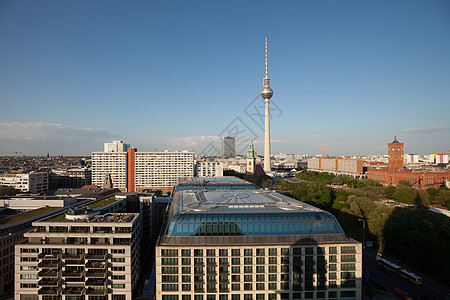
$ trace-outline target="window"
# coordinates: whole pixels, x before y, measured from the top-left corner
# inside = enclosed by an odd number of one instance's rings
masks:
[[[312,247],[306,247],[305,250],[305,255],[313,255],[314,253],[314,251]]]
[[[329,264],[329,271],[336,271],[337,269],[337,265],[335,264]]]
[[[265,264],[265,257],[257,257],[256,260],[256,264]]]
[[[341,253],[344,254],[352,253],[356,253],[355,246],[342,246],[341,249]]]
[[[317,252],[318,256],[320,254],[325,254],[325,247],[317,247]]]
[[[201,249],[194,249],[194,256],[203,256],[203,250]]]
[[[289,255],[290,251],[289,253],[289,248],[281,248],[281,255]]]
[[[231,288],[233,291],[240,290],[240,284],[236,284],[234,282],[231,286]]]
[[[269,248],[269,255],[277,255],[277,249],[275,248]]]
[[[240,249],[233,249],[231,250],[232,256],[240,256]]]
[[[252,283],[244,283],[244,290],[252,290]],[[245,300],[245,297],[244,298]]]
[[[191,280],[191,276],[189,275],[183,275],[182,278],[182,282],[190,282]]]
[[[178,258],[174,258],[170,257],[171,258],[162,258],[161,260],[161,264],[164,265],[177,265],[178,263]]]
[[[356,260],[355,255],[341,255],[341,262],[355,262]]]
[[[244,266],[244,273],[252,273],[252,266]]]
[[[271,281],[277,281],[277,274],[269,274],[268,276],[268,280]]]
[[[111,287],[114,288],[118,288],[123,289],[125,288],[125,284],[112,284]],[[177,286],[177,284],[167,284],[171,286],[174,285],[172,286]],[[164,285],[166,284],[163,284],[163,291],[164,289]]]
[[[277,271],[277,266],[271,266],[267,267],[269,268],[269,273],[276,273]],[[284,265],[283,267],[285,267]]]
[[[337,247],[329,247],[329,253],[332,254],[337,254]]]
[[[356,272],[341,272],[341,279],[354,279],[356,278],[355,273]]]
[[[161,249],[161,256],[178,256],[178,249]]]
[[[337,256],[335,255],[330,255],[329,258],[329,262],[337,262]]]
[[[235,266],[231,267],[231,273],[240,273],[240,268],[241,267],[237,266],[238,267]]]
[[[256,275],[256,281],[265,281],[265,275]]]
[[[190,256],[191,254],[191,250],[189,249],[182,249],[181,252],[182,256]]]
[[[256,290],[264,290],[265,286],[265,284],[263,283],[256,283]]]
[[[252,282],[253,280],[252,279],[252,275],[244,275],[244,282]]]
[[[331,273],[329,273],[329,277],[330,281],[332,279],[337,279],[337,273],[333,272]]]
[[[301,255],[302,253],[301,248],[293,248],[293,255]]]
[[[191,272],[191,268],[189,267],[182,267],[182,274],[190,274]]]
[[[252,249],[244,249],[244,256],[252,256],[253,254]]]
[[[265,295],[263,294],[256,294],[256,298],[257,300],[261,300],[265,299]]]
[[[277,257],[269,257],[269,264],[277,264]]]
[[[182,291],[191,291],[191,284],[182,284]]]
[[[281,263],[284,264],[289,264],[289,257],[281,257]]]
[[[219,252],[219,256],[228,256],[228,249],[220,249]]]
[[[356,291],[341,291],[340,294],[341,298],[344,297],[356,297]]]
[[[189,258],[182,258],[182,265],[190,265],[191,263],[191,259]]]
[[[252,263],[252,258],[250,257],[245,257],[244,260],[244,264],[249,265],[253,264]]]
[[[113,258],[112,261],[115,262],[125,262],[125,258]]]
[[[355,270],[355,263],[344,263],[342,264],[341,265],[341,270]]]
[[[265,271],[265,267],[263,266],[256,266],[256,273],[264,273]]]
[[[256,249],[256,256],[264,256],[265,254],[265,249]]]
[[[239,265],[240,263],[240,258],[232,258],[232,265]]]
[[[215,249],[208,249],[206,250],[207,256],[215,256]]]
[[[277,290],[277,283],[268,283],[268,289],[271,290]]]

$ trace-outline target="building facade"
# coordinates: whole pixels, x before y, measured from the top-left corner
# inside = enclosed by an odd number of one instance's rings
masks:
[[[24,173],[18,174],[0,174],[0,186],[7,186],[12,187],[23,192],[28,192],[36,194],[44,193],[48,191],[49,183],[49,179],[48,181],[49,176],[47,172],[32,172],[25,174]]]
[[[156,246],[156,300],[199,300],[218,299],[223,300],[260,299],[361,299],[362,273],[362,244],[347,237],[334,217],[329,213],[277,193],[270,191],[257,190],[237,191],[192,191],[184,190],[175,194],[169,213],[169,220]]]
[[[230,158],[234,158],[236,154],[235,151],[235,137],[226,136],[228,137],[222,137],[222,158],[226,159]]]
[[[209,160],[205,161],[196,161],[196,170],[195,175],[198,177],[222,177],[223,175],[223,162],[219,161],[212,161]]]
[[[130,146],[129,144],[125,144],[121,141],[114,141],[111,143],[104,143],[104,152],[127,152],[127,150]]]
[[[27,239],[26,243],[16,245],[15,266],[15,299],[44,299],[48,300],[53,299],[71,300],[76,299],[117,300],[132,299],[136,296],[134,292],[139,279],[139,264],[141,228],[141,216],[137,214],[111,214],[99,215],[86,219],[76,219],[58,216],[50,219],[32,223],[35,229],[24,234]]]
[[[136,148],[127,147],[126,152],[92,152],[92,185],[102,186],[106,176],[111,177],[112,188],[117,188],[124,192],[134,192],[146,189],[154,189],[171,190],[176,184],[178,179],[184,177],[194,175],[194,153],[185,150],[181,151],[145,152],[138,152]]]
[[[364,168],[364,161],[356,159],[349,159],[337,157],[338,158],[320,157],[315,157],[307,160],[307,166],[308,170],[312,171],[321,172],[326,172],[331,173],[337,175],[345,175],[360,179],[367,178]]]
[[[401,181],[409,181],[414,186],[420,188],[435,188],[445,186],[447,179],[450,179],[450,172],[440,171],[427,171],[423,168],[422,171],[411,171],[405,170],[403,162],[403,148],[404,144],[399,142],[395,137],[393,142],[388,144],[389,161],[386,167],[378,169],[369,169],[367,172],[368,178],[378,181],[383,184],[396,185]]]

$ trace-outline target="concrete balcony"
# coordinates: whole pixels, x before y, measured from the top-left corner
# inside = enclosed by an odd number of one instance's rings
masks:
[[[41,270],[38,274],[39,277],[44,278],[56,278],[61,277],[61,270],[53,270],[43,269],[45,270]]]
[[[38,294],[41,295],[59,295],[61,291],[61,288],[51,288],[43,287],[38,290]]]
[[[41,261],[43,262],[39,262],[38,265],[39,268],[60,268],[62,265],[62,263],[58,261]]]
[[[62,292],[63,295],[82,295],[84,294],[86,289],[83,287],[67,287],[63,289]]]
[[[107,289],[97,289],[89,288],[86,290],[86,294],[89,295],[94,295],[103,296],[107,295]]]
[[[80,260],[84,259],[85,255],[84,253],[82,254],[75,254],[66,253],[62,254],[62,259],[65,260]]]
[[[82,271],[64,271],[62,274],[63,277],[80,278],[84,276],[85,275],[85,271],[84,270]]]
[[[89,287],[105,287],[106,289],[107,281],[104,279],[96,279],[90,278],[86,281],[85,285]]]
[[[60,279],[43,279],[39,280],[38,284],[40,287],[44,287],[55,288],[61,287],[62,283],[62,280]]]
[[[86,277],[89,278],[106,278],[107,274],[106,270],[98,270],[92,271],[94,270],[88,270],[90,271],[86,272]]]

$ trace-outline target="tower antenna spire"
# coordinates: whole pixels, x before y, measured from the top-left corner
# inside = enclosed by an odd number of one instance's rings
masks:
[[[267,40],[267,35],[265,38],[265,78],[268,78],[268,61]]]

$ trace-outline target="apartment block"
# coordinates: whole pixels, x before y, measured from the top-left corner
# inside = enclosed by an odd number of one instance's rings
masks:
[[[97,215],[92,211],[86,213],[85,218],[79,214],[68,213],[33,223],[34,229],[23,234],[27,241],[15,247],[15,299],[76,300],[86,299],[93,300],[117,300],[132,299],[136,297],[136,286],[139,280],[140,268],[139,264],[141,232],[141,218],[140,214],[120,213],[110,213],[102,215]]]
[[[48,173],[44,172],[30,172],[32,173],[8,174],[0,174],[0,186],[7,186],[12,187],[23,192],[28,192],[36,194],[43,193],[48,191]]]

